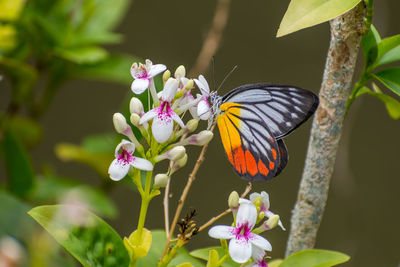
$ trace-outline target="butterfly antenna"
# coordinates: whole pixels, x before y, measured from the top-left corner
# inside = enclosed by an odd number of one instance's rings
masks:
[[[215,90],[217,91],[219,90],[227,79],[238,67],[236,64],[233,68],[225,77],[218,88]]]

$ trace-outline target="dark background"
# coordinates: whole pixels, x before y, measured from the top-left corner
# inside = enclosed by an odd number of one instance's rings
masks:
[[[400,258],[399,202],[400,174],[399,139],[400,123],[389,118],[383,104],[378,99],[368,96],[363,96],[355,101],[346,120],[331,185],[327,206],[319,232],[316,247],[340,251],[350,255],[352,260],[344,266],[398,266]],[[245,1],[232,1],[229,19],[220,47],[216,55],[216,78],[219,83],[235,64],[240,67],[225,83],[222,94],[242,84],[258,82],[264,82],[297,85],[317,93],[320,85],[330,36],[328,22],[278,39],[274,37],[290,0],[271,1],[249,0]],[[116,51],[122,51],[166,65],[173,71],[182,63],[189,69],[194,63],[212,20],[216,1],[174,0],[135,0],[118,30],[126,36],[123,44],[110,48]],[[100,181],[89,168],[78,164],[59,162],[54,153],[54,145],[60,142],[79,143],[82,138],[91,134],[113,131],[112,115],[121,109],[121,103],[127,94],[133,95],[128,87],[108,83],[81,81],[74,81],[65,85],[42,120],[44,127],[44,139],[34,152],[35,164],[39,170],[44,163],[50,163],[56,166],[58,173],[96,183]],[[200,224],[226,209],[228,196],[232,189],[242,193],[247,181],[237,178],[226,159],[217,131],[188,198],[183,213],[194,207],[199,213],[197,219]],[[311,120],[285,139],[290,157],[289,164],[279,177],[267,183],[255,183],[254,191],[266,190],[270,195],[271,211],[279,213],[285,226],[289,229],[291,211],[295,203],[307,146]],[[130,234],[136,227],[140,202],[139,196],[119,183],[112,192],[112,197],[118,204],[120,211],[119,219],[110,222],[123,237]],[[400,2],[396,0],[375,1],[375,16],[373,22],[383,38],[400,32]],[[171,215],[200,149],[190,147],[188,164],[172,178]],[[272,258],[283,258],[288,232],[283,232],[278,228],[263,234],[273,245]],[[162,197],[158,197],[151,203],[146,225],[148,229],[163,228]],[[218,240],[210,239],[205,232],[200,234],[188,245],[190,249],[219,244]],[[4,108],[10,96],[9,88],[0,90],[0,107]],[[219,224],[231,224],[230,215],[222,219]],[[212,74],[209,70],[205,75],[212,86]],[[165,167],[159,167],[156,172],[165,172]],[[362,63],[361,55],[358,61],[359,68]]]

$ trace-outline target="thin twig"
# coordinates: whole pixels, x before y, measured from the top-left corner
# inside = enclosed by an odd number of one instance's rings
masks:
[[[202,231],[203,230],[224,216],[230,213],[232,210],[229,208],[220,214],[212,218],[207,222],[200,226],[198,232]],[[246,187],[245,191],[242,193],[241,198],[243,198],[251,191],[252,187],[252,185],[250,181],[249,183]]]
[[[164,206],[164,213],[165,225],[165,229],[167,237],[168,237],[169,229],[169,196],[170,182],[171,180],[169,178],[167,184],[165,188],[163,204]]]
[[[163,201],[164,208],[164,212],[165,228],[166,235],[168,238],[169,228],[169,197],[170,183],[171,179],[168,179],[167,185],[165,189],[165,193]],[[180,139],[181,141],[185,139],[188,133],[188,131],[185,131],[183,135],[182,135]],[[169,166],[169,170],[171,170],[173,166],[173,162],[171,161]]]
[[[221,38],[227,23],[229,15],[230,0],[219,0],[217,4],[212,24],[207,35],[206,39],[204,40],[202,48],[194,65],[194,66],[189,73],[189,77],[194,77],[200,74],[205,72],[213,56],[216,52],[220,44]]]
[[[198,232],[202,231],[203,230],[221,218],[226,215],[230,213],[232,211],[230,208],[228,209],[216,216],[215,216],[201,226],[199,227]],[[245,191],[241,194],[241,198],[243,198],[251,191],[252,187],[252,186],[251,182],[249,182],[245,189]],[[177,238],[172,240],[170,241],[172,242],[179,240]],[[188,238],[189,238],[193,235],[189,235]]]
[[[167,238],[162,257],[163,258],[168,250],[169,245],[178,220],[182,210],[185,201],[191,186],[199,169],[200,166],[204,160],[204,156],[208,146],[208,144],[207,144],[205,145],[204,145],[193,169],[193,170],[189,176],[185,187],[179,200],[178,204],[172,224],[169,232]],[[216,124],[216,120],[214,120],[213,124],[210,129],[211,133],[214,129]]]

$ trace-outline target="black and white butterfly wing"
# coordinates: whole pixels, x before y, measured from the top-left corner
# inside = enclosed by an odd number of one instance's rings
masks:
[[[297,87],[262,84],[250,84],[236,88],[221,98],[220,113],[218,120],[218,124],[223,144],[229,160],[237,173],[242,177],[254,181],[266,181],[279,174],[288,163],[288,152],[282,138],[287,135],[308,119],[315,111],[318,105],[318,97],[311,92]]]
[[[275,138],[280,139],[286,136],[307,120],[315,111],[319,103],[318,97],[313,93],[304,89],[292,86],[261,84],[248,84],[239,87],[231,91],[222,97],[222,102],[232,102],[240,104],[253,111],[254,117],[249,119],[261,118],[265,123]]]

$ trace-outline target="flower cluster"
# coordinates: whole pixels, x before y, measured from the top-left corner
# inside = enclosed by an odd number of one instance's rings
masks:
[[[125,177],[132,167],[147,171],[152,171],[154,164],[167,158],[170,162],[168,173],[155,175],[155,184],[160,187],[164,186],[173,172],[185,165],[187,157],[184,145],[195,145],[202,146],[206,144],[212,139],[213,135],[211,131],[206,130],[193,134],[197,128],[199,120],[208,120],[213,117],[211,107],[208,101],[210,93],[208,83],[202,75],[195,79],[186,78],[186,71],[184,66],[179,66],[176,70],[173,77],[165,65],[159,64],[154,65],[147,59],[145,64],[139,63],[134,63],[131,68],[131,74],[134,79],[130,89],[140,97],[132,97],[130,104],[130,123],[139,130],[141,139],[137,138],[131,126],[121,113],[114,114],[113,120],[116,131],[121,134],[126,136],[116,148],[115,153],[115,159],[109,167],[110,178],[117,181]],[[162,72],[163,88],[158,93],[153,78]],[[152,105],[146,113],[143,103],[149,102],[151,97]],[[185,124],[184,116],[190,112],[192,118]],[[193,94],[196,84],[201,94]],[[135,149],[141,157],[134,156]],[[142,94],[148,89],[148,94]]]
[[[229,239],[229,255],[235,262],[242,263],[247,263],[252,257],[252,261],[245,266],[252,267],[264,267],[268,265],[265,262],[267,255],[266,251],[271,251],[272,247],[268,240],[258,234],[271,229],[278,225],[284,230],[283,226],[278,216],[269,210],[269,195],[264,191],[260,193],[251,193],[250,200],[239,198],[237,192],[232,192],[228,202],[234,216],[234,226],[229,226],[219,225],[212,227],[209,231],[209,235],[214,238],[221,239]],[[268,219],[264,220],[266,216]],[[255,227],[257,223],[259,226]]]

